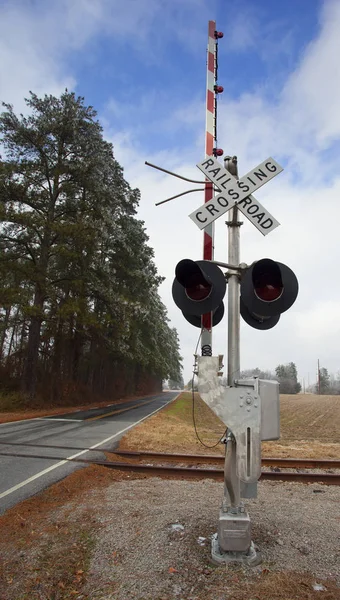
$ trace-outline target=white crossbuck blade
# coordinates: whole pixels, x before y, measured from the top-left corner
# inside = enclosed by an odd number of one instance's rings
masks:
[[[241,212],[246,216],[263,235],[266,235],[275,229],[280,224],[251,194],[284,170],[274,159],[270,157],[253,169],[239,180],[227,171],[214,157],[207,157],[204,161],[196,165],[204,174],[221,192],[215,196],[211,201],[204,204],[192,213],[189,216],[200,229],[204,229],[208,225],[236,205]]]

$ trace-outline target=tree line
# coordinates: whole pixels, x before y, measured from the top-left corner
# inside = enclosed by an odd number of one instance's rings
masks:
[[[298,374],[296,365],[293,361],[286,364],[280,364],[276,367],[274,372],[267,370],[263,371],[258,368],[246,370],[241,372],[241,378],[253,377],[257,377],[261,379],[274,380],[278,381],[280,385],[280,394],[298,394],[301,390],[301,385],[298,380]]]
[[[267,379],[274,379],[278,381],[280,385],[280,393],[285,394],[297,394],[301,392],[301,385],[298,380],[298,374],[296,365],[294,362],[290,362],[286,364],[279,364],[275,369],[275,373],[267,373],[268,376]]]
[[[132,189],[124,178],[122,166],[115,159],[112,145],[105,140],[94,109],[84,104],[84,99],[66,90],[59,98],[45,95],[42,99],[32,93],[26,101],[29,116],[16,115],[11,105],[3,103],[4,111],[0,116],[0,140],[3,150],[0,163],[0,386],[7,389],[19,387],[32,398],[42,392],[54,400],[77,390],[91,390],[101,395],[116,396],[159,389],[163,379],[181,380],[181,361],[177,331],[170,327],[166,309],[159,296],[157,289],[163,278],[158,274],[143,222],[135,217],[141,194],[138,189]]]
[[[260,379],[271,380],[275,380],[279,382],[280,386],[280,393],[285,394],[298,394],[301,390],[301,385],[298,381],[298,375],[296,366],[294,362],[291,362],[285,365],[281,364],[276,367],[275,372],[268,370],[262,370],[257,367],[241,371],[240,374],[240,379],[244,379],[256,377]],[[225,376],[222,380],[223,385],[227,385],[227,378]],[[192,386],[192,380],[191,378],[187,385],[190,390]],[[195,389],[197,389],[195,381]]]

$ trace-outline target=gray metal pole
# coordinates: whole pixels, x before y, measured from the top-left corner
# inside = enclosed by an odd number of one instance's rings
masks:
[[[240,289],[239,274],[231,271],[228,278],[228,386],[234,386],[234,380],[239,378],[240,374]],[[224,494],[228,493],[231,506],[236,509],[240,504],[240,481],[236,473],[236,443],[232,433],[226,446],[225,467],[225,481]],[[232,209],[231,221],[227,222],[228,228],[228,263],[234,265],[239,265],[240,261],[240,227],[241,223],[238,220],[238,210],[236,206]],[[225,157],[225,168],[232,174],[237,177],[238,175],[237,162],[237,157]]]
[[[239,301],[240,289],[239,274],[231,272],[228,278],[228,385],[233,387],[235,379],[239,378],[240,374],[240,299]],[[238,210],[236,205],[232,210],[232,216],[231,221],[227,222],[228,228],[228,263],[234,265],[239,265],[240,261],[240,227],[241,223],[238,220]],[[237,177],[238,176],[237,163],[237,158],[235,157],[225,158],[225,168],[232,174]]]

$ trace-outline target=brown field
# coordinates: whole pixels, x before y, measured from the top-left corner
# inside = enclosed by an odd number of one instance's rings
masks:
[[[340,443],[340,396],[333,396],[305,394],[297,395],[281,395],[280,399],[281,407],[281,421],[282,439],[286,441],[301,440],[309,439],[324,442],[329,442]]]
[[[263,455],[270,455],[300,457],[309,457],[340,458],[340,396],[333,396],[305,394],[297,395],[280,395],[280,404],[281,436],[279,441],[263,443]]]
[[[340,396],[320,396],[308,394],[280,395],[281,417],[281,435],[280,440],[271,442],[263,442],[262,447],[263,456],[340,458]],[[180,452],[208,454],[213,453],[223,454],[224,447],[220,444],[213,448],[207,448],[198,440],[193,426],[192,399],[191,393],[185,391],[180,397],[154,416],[133,429],[121,440],[120,449],[139,449],[169,452]],[[216,444],[223,433],[225,428],[223,424],[196,394],[195,399],[195,418],[198,434],[203,442],[208,446]]]

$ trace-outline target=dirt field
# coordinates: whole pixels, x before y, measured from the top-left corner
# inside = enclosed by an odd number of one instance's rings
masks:
[[[305,394],[298,395],[281,395],[280,399],[281,403],[281,435],[283,440],[287,441],[311,439],[329,443],[340,443],[340,396],[321,396]]]
[[[281,434],[279,442],[269,442],[263,444],[263,454],[267,455],[318,458],[340,458],[340,396],[329,396],[305,394],[297,395],[280,395],[280,406]]]

